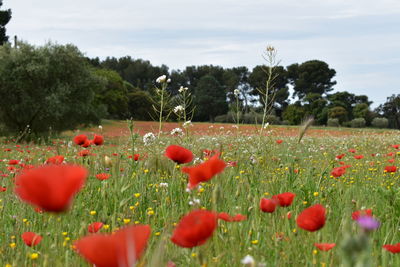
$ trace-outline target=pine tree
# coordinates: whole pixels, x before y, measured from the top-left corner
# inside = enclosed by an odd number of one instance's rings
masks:
[[[8,41],[8,37],[6,34],[6,30],[5,25],[10,21],[11,17],[11,10],[9,9],[7,10],[3,10],[5,11],[0,10],[0,45],[2,45],[6,42]],[[0,0],[0,9],[3,4],[3,2],[4,1]]]

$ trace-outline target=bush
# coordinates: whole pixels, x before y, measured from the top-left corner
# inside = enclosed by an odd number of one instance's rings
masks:
[[[376,128],[387,128],[389,124],[389,120],[386,118],[374,118],[372,121],[371,125]]]
[[[339,119],[335,118],[331,118],[327,120],[327,126],[332,127],[338,127],[340,126]]]
[[[82,124],[99,123],[102,114],[93,101],[94,97],[93,88],[101,88],[104,84],[101,78],[93,74],[90,67],[80,51],[73,45],[64,45],[47,44],[41,47],[37,47],[21,42],[17,48],[13,48],[9,45],[0,46],[0,120],[13,134],[26,133],[19,136],[27,136],[27,133],[31,133],[35,136],[45,136],[51,132],[58,132],[69,129],[73,129]]]
[[[365,127],[366,123],[366,120],[363,118],[357,118],[353,119],[350,123],[351,127],[354,128],[361,128]]]

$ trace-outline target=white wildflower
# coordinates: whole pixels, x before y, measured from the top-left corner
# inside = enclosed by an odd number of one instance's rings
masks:
[[[103,129],[102,125],[99,125],[98,127],[101,131]]]
[[[200,203],[200,199],[197,199],[195,198],[191,201],[189,201],[189,205],[191,205],[191,206],[196,204],[199,205]]]
[[[254,266],[255,262],[254,258],[250,255],[246,255],[241,261],[242,264],[250,266]]]
[[[168,187],[168,183],[161,183],[160,182],[159,187],[163,187],[167,188]]]
[[[235,97],[238,97],[240,93],[241,92],[237,89],[235,89],[234,92]]]
[[[182,93],[188,90],[188,87],[179,86],[181,87],[178,89],[179,93]]]
[[[156,136],[151,132],[147,133],[143,136],[143,141],[145,145],[147,145],[153,142],[156,138]]]
[[[167,83],[170,83],[171,81],[171,79],[169,77],[167,80]]]
[[[268,121],[265,125],[264,123],[263,129],[267,129],[269,125]]]
[[[175,129],[171,130],[170,134],[174,136],[183,136],[184,134],[182,129],[180,128],[173,128]]]
[[[193,126],[192,122],[190,121],[191,120],[187,121],[183,123],[183,127],[186,128],[190,126]]]
[[[157,83],[164,83],[166,80],[166,75],[161,75],[163,76],[158,77],[156,80]]]
[[[177,114],[183,112],[184,111],[184,107],[181,105],[179,105],[175,107],[173,111],[175,111],[173,112]]]

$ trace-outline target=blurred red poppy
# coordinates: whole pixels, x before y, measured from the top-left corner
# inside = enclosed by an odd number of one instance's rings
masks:
[[[104,141],[104,140],[103,136],[99,135],[97,135],[95,134],[93,139],[92,142],[94,144],[98,146],[101,145],[103,145]]]
[[[189,176],[189,181],[188,188],[191,189],[195,188],[199,183],[207,181],[217,174],[222,172],[225,168],[226,164],[223,160],[219,159],[218,155],[214,155],[213,157],[203,163],[200,164],[195,166],[188,167],[184,167],[182,168],[182,172],[187,173]]]
[[[64,156],[60,155],[56,155],[56,156],[51,157],[46,160],[46,163],[49,164],[62,164],[64,160]]]
[[[73,140],[76,145],[84,145],[87,140],[88,142],[88,139],[86,135],[82,134],[80,135],[75,136]]]
[[[362,155],[355,155],[354,158],[357,159],[361,159],[365,157]]]
[[[316,204],[302,211],[298,216],[296,221],[298,226],[303,229],[312,232],[316,231],[322,228],[325,224],[325,214],[326,210],[325,209],[322,205],[318,204]]]
[[[103,227],[103,223],[101,222],[93,222],[95,223],[91,223],[88,227],[88,231],[91,233],[96,233]]]
[[[349,149],[348,151],[351,153],[355,153],[357,151],[354,149]]]
[[[389,173],[396,172],[397,168],[396,166],[386,166],[384,170],[386,172],[391,172]]]
[[[358,210],[353,212],[351,216],[352,216],[352,220],[357,220],[362,216],[372,217],[373,216],[372,209],[365,209],[363,210]]]
[[[136,262],[142,254],[145,248],[151,232],[151,229],[149,225],[134,225],[121,229],[110,235],[96,234],[89,235],[75,242],[76,251],[89,262],[97,267],[107,267],[134,266]]]
[[[278,144],[280,144],[284,141],[280,139],[276,140],[277,145]]]
[[[276,200],[279,205],[279,206],[284,207],[290,206],[292,204],[293,200],[296,195],[293,193],[289,192],[285,192],[277,195],[272,196],[272,199]]]
[[[165,152],[165,156],[177,163],[180,164],[188,163],[192,161],[193,159],[193,153],[189,150],[183,147],[176,145],[171,145],[169,146],[168,146]]]
[[[140,154],[134,154],[133,159],[134,157],[134,161],[138,161],[140,157]]]
[[[273,213],[275,211],[277,203],[277,200],[273,199],[269,199],[263,198],[260,201],[260,207],[261,211],[269,213]]]
[[[343,154],[338,155],[337,154],[336,159],[340,160],[341,159],[345,156],[344,152]]]
[[[106,180],[110,178],[111,176],[110,174],[106,173],[99,173],[101,174],[97,174],[96,177],[97,179],[103,181],[101,180]]]
[[[398,253],[400,253],[400,243],[396,243],[398,244],[391,245],[389,244],[383,245],[383,248],[388,251],[395,254]]]
[[[38,245],[41,242],[42,238],[43,237],[33,232],[24,232],[21,236],[25,244],[30,247]]]
[[[85,168],[73,165],[47,165],[23,171],[20,175],[16,177],[16,186],[15,191],[18,196],[23,200],[46,211],[61,212],[67,210],[71,204],[74,196],[83,186],[87,176],[88,172]]]
[[[319,250],[324,251],[328,251],[332,249],[332,248],[336,246],[336,244],[334,243],[314,243],[314,246],[318,248]]]
[[[83,150],[79,152],[78,155],[78,156],[85,157],[90,155],[90,150]]]
[[[188,214],[183,217],[175,229],[171,238],[172,242],[181,247],[190,248],[204,244],[212,235],[217,225],[217,217],[216,213],[210,211],[204,210],[194,210]]]
[[[337,167],[332,170],[331,173],[332,176],[336,177],[336,178],[341,176],[346,173],[346,168],[342,166],[343,167]]]
[[[19,164],[19,160],[17,160],[11,159],[10,161],[9,159],[8,165],[15,165]]]
[[[234,216],[229,215],[228,213],[222,212],[220,213],[218,213],[218,219],[220,219],[229,222],[238,222],[246,220],[247,218],[246,216],[241,214],[237,214]]]

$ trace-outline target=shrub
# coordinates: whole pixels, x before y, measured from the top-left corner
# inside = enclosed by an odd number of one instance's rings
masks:
[[[339,119],[335,118],[331,118],[327,120],[327,126],[332,127],[338,127],[340,126]]]
[[[27,136],[27,133],[31,133],[35,136],[45,136],[51,132],[58,132],[69,129],[73,129],[82,124],[99,123],[102,114],[94,102],[94,92],[92,88],[101,88],[104,84],[102,79],[93,74],[90,67],[80,51],[74,45],[58,45],[50,43],[38,48],[22,42],[14,49],[10,45],[0,46],[0,119],[9,131],[15,134],[21,133],[20,138]]]
[[[389,124],[389,120],[386,118],[374,118],[372,121],[371,125],[376,128],[387,128]]]
[[[366,123],[366,120],[363,118],[357,118],[353,119],[350,123],[351,127],[354,128],[361,128],[365,127]]]

